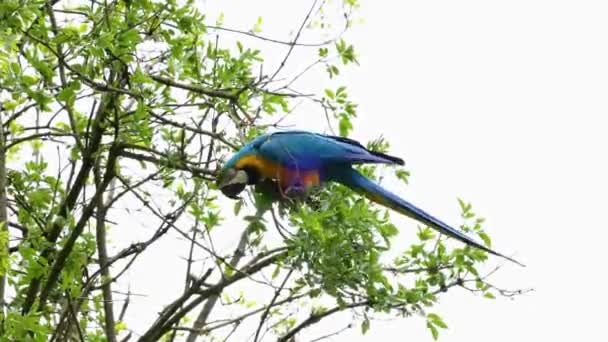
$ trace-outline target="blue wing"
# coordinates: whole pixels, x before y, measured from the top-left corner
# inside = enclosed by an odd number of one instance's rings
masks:
[[[368,150],[358,142],[351,139],[302,131],[274,132],[258,139],[255,147],[261,155],[286,167],[292,168],[313,169],[332,164],[350,164],[369,163],[404,164],[402,159],[381,153]]]

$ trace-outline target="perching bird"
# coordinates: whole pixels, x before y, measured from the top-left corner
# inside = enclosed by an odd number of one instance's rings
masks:
[[[387,207],[427,225],[444,234],[459,240],[469,245],[521,265],[523,265],[515,260],[492,250],[471,239],[471,238],[375,183],[354,169],[353,164],[378,163],[404,165],[404,161],[400,158],[369,150],[358,142],[352,139],[301,131],[283,131],[263,135],[249,142],[225,163],[218,178],[218,187],[229,198],[238,199],[238,195],[249,185],[253,185],[269,179],[277,182],[280,193],[287,197],[294,197],[305,195],[309,189],[331,181],[340,183],[365,196],[370,200]]]

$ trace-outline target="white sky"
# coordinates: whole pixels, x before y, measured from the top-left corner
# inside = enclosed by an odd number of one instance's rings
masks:
[[[458,209],[454,199],[458,196],[465,198],[485,217],[496,247],[507,253],[513,250],[528,268],[507,267],[496,275],[494,283],[522,287],[533,286],[537,291],[512,301],[503,299],[490,301],[455,292],[447,294],[437,308],[451,328],[440,336],[442,341],[467,341],[602,340],[603,308],[608,302],[606,291],[605,253],[608,160],[606,156],[608,100],[608,39],[607,2],[598,1],[481,1],[365,1],[361,12],[366,21],[363,32],[355,36],[362,66],[354,72],[350,86],[363,114],[357,126],[372,134],[384,134],[393,144],[393,150],[405,158],[412,175],[406,196],[453,223],[457,219]],[[356,332],[335,341],[370,341],[401,335],[401,340],[432,341],[422,324],[410,320],[375,326],[366,338],[356,338]]]
[[[472,202],[475,211],[487,218],[486,229],[491,233],[496,249],[529,265],[525,268],[507,265],[492,279],[495,284],[509,288],[535,287],[535,292],[511,300],[500,298],[492,301],[458,290],[445,294],[435,309],[450,327],[440,335],[440,341],[468,341],[599,340],[605,335],[603,309],[608,302],[603,249],[607,226],[605,216],[608,188],[606,116],[608,108],[608,4],[601,1],[364,1],[360,13],[365,22],[357,26],[348,37],[357,50],[361,67],[350,69],[340,83],[346,85],[359,108],[353,137],[364,141],[382,134],[392,143],[391,153],[403,157],[412,175],[409,187],[397,189],[403,196],[449,222],[460,223],[457,196]],[[309,2],[255,1],[222,1],[227,26],[249,30],[259,14],[264,17],[264,35],[287,38],[290,30],[295,30]],[[421,318],[372,323],[370,333],[361,337],[359,326],[329,341],[433,341]],[[162,291],[167,299],[176,297],[169,290],[170,275],[148,283],[146,305],[167,303],[153,293]],[[308,118],[299,127],[323,127],[323,116],[316,112],[298,114]],[[137,315],[152,318],[157,307],[141,306]],[[174,259],[179,268],[175,283],[182,283],[183,260]],[[307,341],[314,336],[303,333],[298,341]],[[413,227],[410,221],[398,218],[404,227]],[[312,79],[307,81],[312,88],[321,87]],[[273,58],[282,59],[284,48]]]

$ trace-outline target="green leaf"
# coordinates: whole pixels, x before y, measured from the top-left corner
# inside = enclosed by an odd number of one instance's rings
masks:
[[[399,169],[395,171],[395,176],[406,184],[410,184],[409,183],[410,172],[406,170],[400,169]]]
[[[115,329],[118,334],[120,332],[127,329],[127,324],[122,321],[117,321],[115,325]]]
[[[272,279],[275,279],[279,274],[281,270],[281,269],[280,265],[277,265],[274,270],[271,276]]]
[[[29,87],[37,83],[39,79],[33,76],[27,75],[23,75],[22,79],[23,83],[25,86]]]
[[[385,224],[380,226],[380,231],[383,236],[387,238],[395,236],[399,233],[399,231],[395,225],[388,223],[390,224]]]
[[[458,197],[458,201],[462,211],[462,216],[466,218],[471,215],[470,211],[472,207],[470,203],[467,203],[463,200],[459,198]]]
[[[47,95],[44,91],[40,90],[37,90],[32,92],[28,93],[34,100],[38,105],[42,111],[51,111],[51,109],[49,105],[53,100],[53,98]]]
[[[225,16],[223,12],[221,12],[218,17],[216,21],[216,26],[222,26],[225,18]]]
[[[141,37],[136,29],[129,29],[122,34],[118,36],[118,41],[121,45],[128,46],[133,46],[141,41]]]
[[[2,107],[3,105],[4,109],[8,111],[13,110],[17,107],[18,103],[14,101],[7,101],[9,100],[2,102]],[[14,122],[13,120],[11,123]]]
[[[422,241],[427,241],[433,239],[435,236],[434,232],[431,228],[427,227],[423,229],[420,229],[418,232],[418,238]]]
[[[9,270],[10,266],[10,255],[8,250],[9,240],[9,232],[5,228],[5,222],[1,222],[0,225],[0,276],[4,276]]]
[[[235,216],[238,216],[241,210],[243,204],[243,200],[242,199],[237,201],[236,202],[234,206],[234,212]]]
[[[344,137],[348,136],[353,127],[351,122],[349,118],[345,115],[341,115],[340,117],[339,124],[339,131],[340,135]]]
[[[427,316],[428,319],[431,320],[432,324],[433,324],[444,329],[447,329],[447,326],[441,318],[441,317],[436,314],[432,313],[429,313]]]
[[[63,102],[67,102],[71,99],[75,97],[75,94],[74,89],[70,88],[71,87],[68,87],[64,88],[57,94],[56,99]]]
[[[9,65],[11,71],[16,75],[20,75],[21,73],[21,67],[18,63],[14,62],[11,62]]]
[[[427,328],[431,331],[433,339],[437,341],[439,333],[436,327],[429,321],[427,321]]]
[[[489,236],[485,232],[481,232],[477,234],[479,235],[479,236],[483,241],[486,247],[491,248],[491,240]]]
[[[16,120],[12,120],[9,125],[9,129],[10,133],[14,135],[18,135],[22,133],[24,131],[24,127],[18,123],[17,122]]]
[[[138,67],[133,74],[130,80],[135,83],[152,83],[153,81],[148,75],[143,72],[141,68]]]
[[[346,87],[344,86],[340,86],[336,91],[336,96],[338,97],[345,98],[347,95],[346,91]]]
[[[260,33],[262,31],[261,27],[263,20],[261,16],[259,16],[254,26],[253,31],[255,33]]]
[[[361,331],[364,336],[369,330],[370,326],[370,322],[368,318],[365,318],[362,323],[361,326]]]

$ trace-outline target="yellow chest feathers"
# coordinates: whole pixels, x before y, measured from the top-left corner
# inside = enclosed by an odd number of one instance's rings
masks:
[[[259,156],[252,156],[254,155],[244,157],[236,163],[236,168],[243,168],[250,167],[257,170],[263,178],[276,179],[283,186],[288,186],[296,182],[301,183],[307,187],[317,185],[320,183],[320,179],[318,170],[292,170],[282,167],[279,163],[268,160]]]

